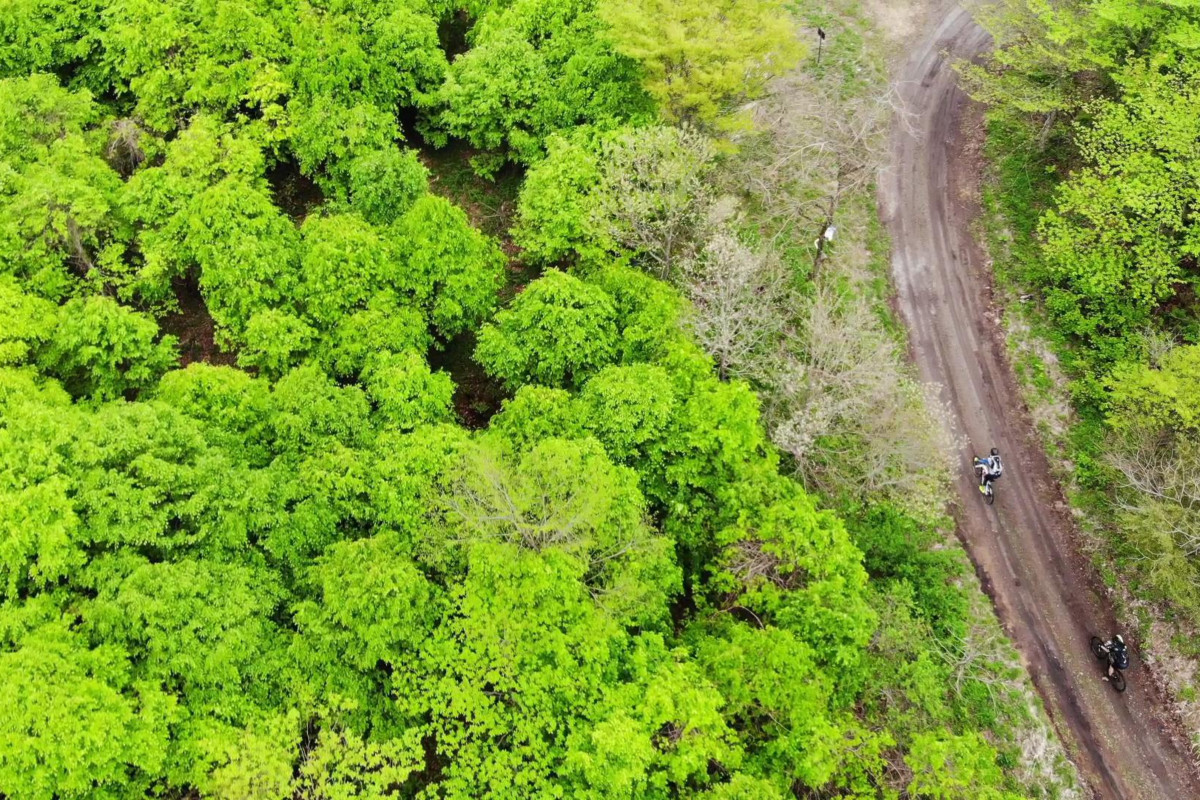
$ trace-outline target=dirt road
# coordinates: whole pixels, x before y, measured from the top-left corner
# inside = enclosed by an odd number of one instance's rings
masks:
[[[901,311],[909,328],[912,351],[924,379],[940,385],[960,436],[968,441],[961,454],[959,530],[1006,627],[1016,643],[1059,732],[1093,793],[1102,798],[1200,798],[1200,783],[1183,748],[1172,739],[1163,704],[1134,656],[1127,693],[1119,695],[1100,679],[1100,668],[1089,649],[1090,634],[1109,635],[1116,625],[1092,567],[1076,546],[1075,534],[1041,446],[1019,398],[990,305],[990,277],[968,227],[977,212],[978,164],[964,155],[964,121],[978,118],[957,84],[951,61],[984,53],[991,42],[963,10],[950,5],[930,19],[925,39],[910,51],[901,84],[911,126],[895,125],[891,141],[892,164],[880,180],[881,213],[892,235],[894,279]],[[999,447],[1007,464],[994,507],[984,505],[969,476],[972,451],[985,454],[991,446]]]

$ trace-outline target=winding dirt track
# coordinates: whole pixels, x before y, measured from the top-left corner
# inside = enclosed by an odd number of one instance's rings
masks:
[[[990,282],[982,253],[972,239],[969,226],[977,211],[978,170],[964,154],[964,121],[977,121],[977,112],[957,86],[953,60],[978,56],[990,46],[989,38],[960,7],[949,5],[934,14],[926,38],[910,51],[900,86],[911,124],[894,126],[891,142],[892,165],[880,177],[881,212],[893,241],[893,273],[901,312],[909,328],[912,352],[924,380],[938,384],[952,412],[957,435],[968,440],[961,455],[959,531],[1009,634],[1014,638],[1054,723],[1087,784],[1099,798],[1200,798],[1200,784],[1189,756],[1173,737],[1163,701],[1134,657],[1127,693],[1119,695],[1100,679],[1100,667],[1088,649],[1090,634],[1108,635],[1117,625],[1088,559],[1080,553],[1070,521],[1041,446],[1017,393],[990,303]],[[1007,466],[994,507],[985,506],[969,475],[972,451],[983,453],[999,446]]]

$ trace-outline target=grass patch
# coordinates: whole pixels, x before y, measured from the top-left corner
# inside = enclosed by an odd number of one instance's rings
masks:
[[[478,176],[471,167],[470,161],[478,152],[464,144],[456,142],[436,150],[428,149],[422,151],[421,160],[430,171],[430,190],[453,201],[463,209],[477,228],[507,244],[510,243],[510,230],[514,220],[517,199],[525,171],[516,164],[507,164],[490,180]]]

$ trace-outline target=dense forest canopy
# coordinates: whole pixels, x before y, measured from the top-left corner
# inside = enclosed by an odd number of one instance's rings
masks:
[[[0,791],[9,798],[544,798],[1016,797],[1020,748],[1005,731],[993,683],[971,678],[979,654],[963,653],[971,611],[960,559],[938,547],[936,526],[887,504],[849,503],[840,516],[794,481],[762,425],[759,399],[718,345],[698,345],[689,300],[667,282],[704,216],[699,182],[749,121],[743,106],[801,57],[792,17],[776,0],[584,0],[291,2],[287,0],[15,0],[0,7]],[[478,174],[525,174],[512,242],[482,232],[462,207],[429,189],[441,147],[468,148]],[[453,368],[485,375],[505,400],[486,426],[465,425]],[[542,272],[525,286],[512,268],[515,252]],[[474,361],[438,369],[465,341]],[[746,247],[727,237],[708,262]]]

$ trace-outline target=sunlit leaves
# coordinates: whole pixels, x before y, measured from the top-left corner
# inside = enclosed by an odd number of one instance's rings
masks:
[[[557,270],[551,270],[527,287],[508,309],[497,314],[495,323],[484,328],[480,335],[476,357],[491,374],[514,388],[532,382],[553,386],[576,386],[614,358],[617,336],[615,311],[609,298],[603,291]]]

